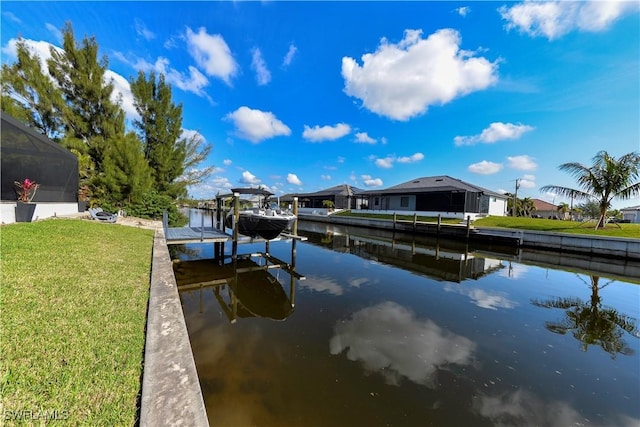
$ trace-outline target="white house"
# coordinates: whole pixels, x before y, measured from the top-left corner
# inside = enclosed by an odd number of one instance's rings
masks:
[[[628,220],[632,223],[640,223],[640,205],[636,206],[634,206],[621,209],[620,211],[622,214],[622,219],[626,221],[627,220]]]

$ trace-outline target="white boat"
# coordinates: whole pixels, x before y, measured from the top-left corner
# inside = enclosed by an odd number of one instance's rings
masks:
[[[243,210],[239,212],[238,228],[238,232],[243,235],[254,238],[259,236],[267,240],[271,240],[277,237],[284,231],[290,229],[297,217],[290,212],[282,209],[275,203],[269,203],[265,200],[259,208]],[[225,225],[230,228],[233,228],[233,212],[230,212],[225,219]],[[265,190],[260,190],[260,194],[264,196],[273,195]],[[250,189],[245,189],[242,194],[248,194]],[[232,191],[239,192],[237,189]]]

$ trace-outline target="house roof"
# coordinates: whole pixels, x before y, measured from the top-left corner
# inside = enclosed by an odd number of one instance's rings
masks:
[[[504,195],[466,182],[446,175],[426,177],[417,178],[385,189],[365,191],[365,193],[370,195],[377,194],[424,193],[440,191],[464,191],[482,193],[495,197],[508,198]]]
[[[536,211],[554,211],[554,212],[558,210],[558,206],[555,205],[539,199],[532,199],[534,206]]]
[[[347,184],[343,184],[325,189],[312,193],[305,193],[301,195],[308,197],[336,196],[351,196],[359,194],[365,191],[361,189]]]
[[[628,207],[620,209],[620,211],[633,211],[640,210],[640,205],[636,206]]]

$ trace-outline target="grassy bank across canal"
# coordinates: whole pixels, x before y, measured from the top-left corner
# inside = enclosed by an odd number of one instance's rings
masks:
[[[57,219],[28,223],[17,223],[0,228],[1,271],[0,374],[1,411],[4,420],[39,424],[46,418],[65,420],[72,425],[135,425],[137,413],[137,400],[141,385],[146,318],[154,232],[150,230],[81,220]]]
[[[472,222],[474,227],[491,227],[564,233],[578,234],[596,236],[603,236],[633,238],[640,238],[640,224],[616,223],[608,223],[605,229],[601,229],[595,230],[595,221],[580,222],[574,221],[553,220],[540,218],[510,217],[488,216],[490,217],[480,218]],[[359,213],[353,213],[349,211],[342,211],[335,216],[362,218],[387,219],[392,220],[394,215]],[[461,219],[451,218],[442,218],[440,223],[447,224],[457,224],[461,223]],[[437,222],[437,217],[432,217],[418,216],[416,221],[423,222]],[[409,215],[396,215],[397,221],[413,221],[414,217]]]

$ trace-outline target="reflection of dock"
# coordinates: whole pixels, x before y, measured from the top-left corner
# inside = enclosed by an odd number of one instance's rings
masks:
[[[292,314],[295,306],[295,280],[304,280],[305,276],[295,272],[295,259],[289,264],[267,253],[252,253],[254,254],[239,255],[230,262],[225,263],[215,259],[207,259],[177,262],[173,265],[179,294],[199,292],[200,312],[203,313],[204,293],[207,289],[212,290],[214,297],[231,323],[235,323],[238,318],[260,317],[275,320],[284,320]],[[272,274],[273,269],[285,271],[289,276],[289,295],[284,291],[277,275]]]

